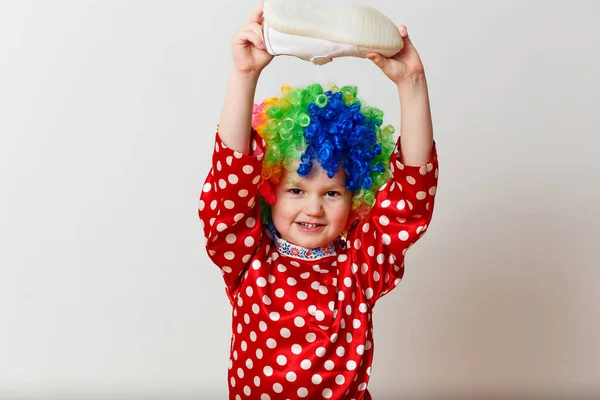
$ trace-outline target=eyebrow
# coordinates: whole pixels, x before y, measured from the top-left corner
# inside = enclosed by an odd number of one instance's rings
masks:
[[[330,191],[334,190],[339,191],[346,189],[344,185],[338,184],[331,184],[333,185],[328,185],[324,187],[323,191]],[[298,180],[293,181],[291,177],[286,180],[286,184],[288,188],[295,188],[302,187],[302,186]]]

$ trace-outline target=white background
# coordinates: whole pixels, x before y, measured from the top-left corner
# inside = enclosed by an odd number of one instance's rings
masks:
[[[230,39],[256,6],[256,1],[136,0],[0,1],[0,399],[226,398],[230,310],[219,270],[208,260],[197,215],[197,200],[210,164],[212,145],[231,65]],[[379,303],[375,313],[375,360],[370,389],[375,399],[534,396],[573,398],[574,394],[600,394],[600,276],[597,251],[600,246],[600,161],[598,155],[600,128],[600,35],[594,26],[600,18],[599,1],[454,0],[372,0],[367,3],[385,13],[397,24],[406,24],[426,67],[440,161],[440,179],[434,218],[427,234],[408,254],[402,285]],[[279,57],[262,73],[256,101],[277,94],[281,85],[304,85],[315,82],[357,85],[363,101],[386,111],[385,122],[399,127],[399,103],[394,85],[368,60],[345,58],[320,68],[291,57]]]

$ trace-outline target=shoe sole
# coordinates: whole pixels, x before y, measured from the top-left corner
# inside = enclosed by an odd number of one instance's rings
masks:
[[[332,5],[310,0],[265,0],[263,7],[264,20],[274,29],[280,32],[295,35],[327,40],[333,42],[353,45],[359,47],[387,50],[400,51],[403,47],[403,40],[397,27],[389,18],[377,10],[367,6],[355,5]]]

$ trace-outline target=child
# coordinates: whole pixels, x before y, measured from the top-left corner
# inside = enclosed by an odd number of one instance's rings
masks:
[[[372,399],[367,389],[373,356],[372,311],[377,300],[397,286],[403,276],[405,251],[425,233],[432,215],[438,172],[426,83],[422,63],[403,26],[399,27],[405,45],[401,52],[389,59],[374,53],[366,55],[397,85],[401,103],[401,136],[394,146],[391,127],[381,127],[383,112],[361,105],[352,86],[327,91],[315,84],[303,89],[283,88],[283,95],[252,107],[258,77],[273,58],[265,49],[261,28],[263,10],[259,6],[249,23],[233,36],[233,67],[214,147],[212,168],[201,193],[199,212],[209,256],[222,272],[228,297],[233,307],[229,371],[229,399]]]

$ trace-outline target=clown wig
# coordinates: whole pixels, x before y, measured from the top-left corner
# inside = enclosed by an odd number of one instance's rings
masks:
[[[262,197],[262,221],[270,223],[270,208],[267,203],[275,203],[273,187],[279,183],[284,170],[295,169],[299,176],[306,176],[310,173],[313,160],[317,161],[331,179],[342,168],[346,174],[346,188],[353,193],[350,222],[367,214],[374,203],[376,192],[390,177],[389,158],[396,144],[393,138],[394,128],[390,125],[382,127],[383,113],[380,109],[363,106],[357,96],[357,88],[352,86],[332,87],[326,92],[320,84],[313,84],[304,88],[294,89],[288,86],[281,87],[282,96],[268,99],[254,106],[252,125],[267,144],[263,161],[261,193]]]

